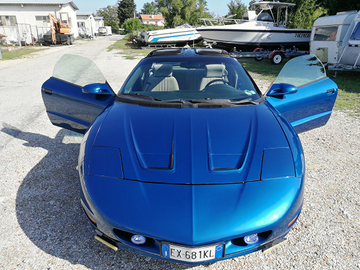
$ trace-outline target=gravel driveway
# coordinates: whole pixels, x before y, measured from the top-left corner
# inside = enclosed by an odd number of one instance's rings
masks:
[[[300,135],[305,154],[307,170],[304,207],[300,218],[288,236],[288,243],[266,254],[258,252],[245,256],[210,264],[193,267],[180,264],[170,263],[121,250],[115,252],[95,240],[93,232],[80,206],[78,190],[77,157],[81,137],[75,133],[52,126],[47,118],[40,94],[40,87],[43,81],[51,75],[54,64],[64,53],[82,54],[94,59],[112,85],[117,84],[113,89],[118,89],[121,83],[138,60],[126,60],[114,51],[108,52],[105,48],[115,40],[117,36],[100,39],[67,47],[55,47],[40,53],[30,59],[10,61],[0,61],[0,169],[1,173],[0,204],[0,269],[291,269],[360,269],[360,184],[360,119],[349,116],[346,112],[335,111],[326,126]],[[259,83],[264,89],[269,82],[261,80]]]

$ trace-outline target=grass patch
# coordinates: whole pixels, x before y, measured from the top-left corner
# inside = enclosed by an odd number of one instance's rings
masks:
[[[272,81],[274,81],[284,65],[287,61],[288,60],[284,60],[281,64],[277,65],[272,64],[269,59],[264,59],[261,61],[255,61],[254,59],[250,58],[238,58],[239,62],[243,65],[246,70],[255,73],[254,78],[257,79],[262,79]]]
[[[117,53],[124,55],[126,59],[134,59],[137,57],[144,57],[148,55],[153,49],[142,49],[135,45],[130,41],[129,40],[130,35],[126,35],[123,39],[116,42],[110,46],[108,47],[108,51],[116,50],[120,51]]]
[[[335,107],[340,110],[350,111],[350,114],[356,116],[360,116],[360,79],[359,72],[351,71],[341,71],[337,72],[337,77],[335,78],[333,77],[335,73],[334,71],[328,71],[327,74],[338,86],[339,90],[337,100],[335,104]]]
[[[8,51],[7,49],[3,50],[1,50],[2,55],[2,59],[0,59],[1,60],[10,60],[19,58],[23,58],[25,56],[38,52],[42,50],[45,50],[45,48],[30,47],[28,48],[16,48],[16,50],[14,50]]]

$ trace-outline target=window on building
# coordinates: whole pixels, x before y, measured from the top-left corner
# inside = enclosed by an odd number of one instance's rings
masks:
[[[4,16],[0,15],[0,26],[16,26],[17,23],[16,16]]]
[[[78,22],[78,28],[85,28],[85,22]]]
[[[39,27],[50,27],[50,21],[49,16],[36,16],[36,26]]]

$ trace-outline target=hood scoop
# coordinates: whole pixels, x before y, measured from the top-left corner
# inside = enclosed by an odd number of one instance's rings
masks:
[[[208,154],[210,170],[215,171],[241,171],[249,151],[250,143],[250,134],[252,134],[252,121],[250,121],[241,126],[230,125],[233,127],[229,130],[229,123],[218,123],[218,125],[207,125]],[[218,132],[222,130],[227,132]]]
[[[164,136],[164,132],[162,128],[154,128],[146,130],[134,130],[140,127],[134,127],[133,122],[130,126],[134,145],[137,158],[142,167],[146,169],[163,170],[174,170],[174,129],[172,126],[172,134]],[[144,141],[144,131],[146,134],[146,141]],[[139,134],[141,134],[141,139],[139,138]]]

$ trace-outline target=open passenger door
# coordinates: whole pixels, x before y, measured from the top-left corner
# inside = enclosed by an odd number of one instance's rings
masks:
[[[291,124],[298,133],[319,127],[325,125],[330,117],[337,96],[338,88],[336,84],[326,76],[325,68],[318,58],[314,55],[305,55],[293,59],[287,62],[266,94],[268,102],[280,112]]]
[[[56,64],[54,69],[53,76],[44,83],[41,90],[43,99],[49,119],[55,125],[84,134],[96,118],[109,104],[113,102],[115,98],[115,94],[110,87],[102,74],[95,64],[90,60],[81,56],[71,55],[64,55]]]

